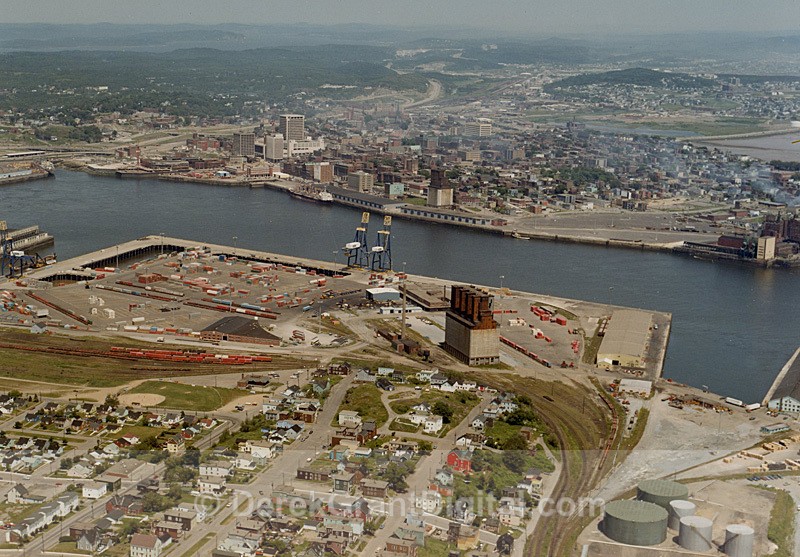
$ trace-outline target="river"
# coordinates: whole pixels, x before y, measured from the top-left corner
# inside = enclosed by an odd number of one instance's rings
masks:
[[[395,268],[401,268],[404,261],[410,273],[498,286],[501,274],[505,286],[530,292],[673,312],[673,327],[663,376],[750,402],[760,401],[777,373],[798,345],[796,308],[800,307],[800,270],[765,270],[731,264],[707,262],[670,254],[547,242],[523,241],[441,225],[396,219],[392,237]],[[288,254],[343,263],[342,255],[332,253],[351,240],[361,211],[340,206],[313,204],[270,189],[230,188],[149,180],[124,180],[59,170],[55,178],[0,188],[0,217],[16,228],[36,224],[56,237],[56,252],[61,260],[148,234],[160,234]],[[370,242],[381,220],[373,215]]]

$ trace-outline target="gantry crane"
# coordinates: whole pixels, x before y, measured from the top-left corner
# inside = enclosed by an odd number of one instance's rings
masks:
[[[391,225],[392,217],[386,214],[383,221],[383,228],[377,232],[377,237],[376,242],[371,251],[371,269],[375,271],[388,271],[392,269],[391,240]]]
[[[354,240],[344,246],[343,251],[347,257],[347,267],[360,267],[365,268],[369,266],[370,262],[370,257],[367,236],[367,230],[370,217],[370,212],[363,212],[360,225],[356,229]]]

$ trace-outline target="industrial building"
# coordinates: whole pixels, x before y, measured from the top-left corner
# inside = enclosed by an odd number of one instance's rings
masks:
[[[489,294],[480,291],[473,287],[453,286],[451,290],[451,298],[450,309],[446,311],[445,342],[444,347],[446,351],[470,366],[477,365],[493,364],[499,361],[499,334],[497,329],[498,323],[493,319],[492,306],[493,297]]]
[[[650,313],[638,310],[615,310],[610,319],[596,357],[597,365],[616,365],[627,367],[642,368],[645,364],[645,357],[652,317]]]
[[[631,545],[648,546],[660,544],[666,539],[668,514],[666,510],[655,504],[644,501],[624,500],[609,503],[605,506],[603,519],[600,526],[601,531],[608,537],[617,542]]]
[[[797,357],[800,353],[800,347],[781,370],[777,378],[775,383],[768,393],[766,398],[763,402],[769,409],[783,412],[800,413],[800,358]]]
[[[280,338],[263,329],[256,320],[240,316],[227,316],[211,324],[200,332],[201,339],[212,341],[225,341],[262,344],[272,346],[276,346],[280,345]]]
[[[283,137],[284,140],[290,140],[301,141],[306,139],[304,125],[304,116],[296,114],[284,114],[279,116],[279,132]]]
[[[453,189],[447,178],[444,170],[440,169],[431,169],[431,175],[430,184],[428,189],[427,206],[434,207],[449,207],[453,205]]]

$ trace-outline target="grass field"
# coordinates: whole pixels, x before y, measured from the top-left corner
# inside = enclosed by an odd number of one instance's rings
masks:
[[[356,410],[364,421],[370,420],[374,420],[379,428],[388,420],[388,412],[382,402],[381,397],[381,392],[376,386],[369,384],[365,384],[352,387],[347,392],[339,410]],[[338,415],[334,420],[334,424],[338,425]]]
[[[772,554],[772,557],[788,557],[795,555],[794,548],[794,525],[795,511],[793,499],[787,491],[777,490],[776,497],[770,517],[768,528],[768,539],[777,545],[778,549]]]
[[[207,534],[186,551],[182,555],[182,557],[190,557],[197,554],[202,547],[207,544],[210,540],[214,538],[215,534],[213,532]]]
[[[146,381],[127,392],[132,393],[156,394],[164,396],[165,400],[156,406],[179,410],[211,411],[215,410],[246,394],[243,390],[188,385],[164,381]]]
[[[89,337],[71,337],[60,335],[35,335],[25,331],[0,329],[0,343],[14,347],[0,347],[0,359],[10,364],[0,368],[0,385],[29,392],[41,391],[41,386],[27,381],[67,385],[103,388],[119,386],[134,380],[151,378],[230,373],[242,373],[243,366],[230,367],[215,365],[185,365],[176,369],[176,364],[144,360],[140,361],[122,360],[97,356],[84,356],[42,352],[30,350],[65,349],[107,351],[113,346],[153,348],[152,344],[136,343],[123,338],[111,340]],[[246,367],[247,373],[280,369],[293,369],[312,365],[313,360],[273,356],[273,362]]]
[[[61,553],[74,554],[91,555],[91,552],[77,549],[77,542],[73,541],[68,542],[61,542],[49,548],[48,551],[57,554]]]

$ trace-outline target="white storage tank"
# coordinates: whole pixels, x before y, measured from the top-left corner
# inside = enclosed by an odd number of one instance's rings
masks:
[[[696,505],[690,501],[682,500],[674,500],[670,502],[668,527],[673,530],[678,531],[680,527],[680,522],[681,518],[694,515],[696,511]]]
[[[754,529],[744,524],[731,524],[726,527],[725,536],[725,542],[723,548],[725,554],[731,557],[752,557],[753,553],[754,537]]]
[[[693,551],[705,552],[712,548],[712,530],[713,524],[711,520],[707,518],[698,516],[688,516],[680,519],[679,536],[678,542],[681,547],[688,550]]]

